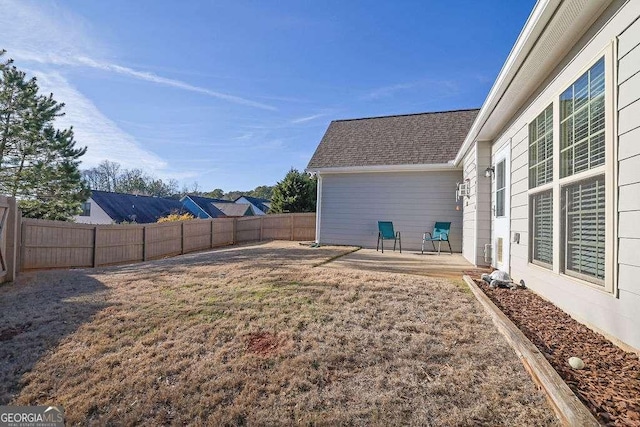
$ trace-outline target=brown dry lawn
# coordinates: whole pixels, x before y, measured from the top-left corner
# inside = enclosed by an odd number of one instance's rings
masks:
[[[556,425],[555,417],[518,360],[469,291],[462,284],[416,276],[314,267],[317,263],[345,252],[346,248],[328,247],[314,250],[294,243],[275,242],[266,244],[231,248],[142,264],[91,270],[55,271],[23,274],[16,283],[0,287],[0,404],[63,404],[70,424],[347,425]]]

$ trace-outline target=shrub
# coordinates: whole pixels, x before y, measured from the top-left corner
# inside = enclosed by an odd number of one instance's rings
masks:
[[[157,223],[173,222],[190,220],[194,219],[194,216],[188,213],[179,214],[177,213],[173,213],[164,217],[158,218]]]

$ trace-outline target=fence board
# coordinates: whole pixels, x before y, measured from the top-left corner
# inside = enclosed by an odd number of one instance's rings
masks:
[[[313,240],[315,236],[315,214],[286,214],[239,218],[221,218],[156,224],[104,225],[77,224],[53,221],[22,219],[21,252],[22,250],[21,270],[57,268],[87,267],[136,262],[166,257],[237,243],[264,240]]]
[[[101,266],[122,263],[143,261],[144,255],[143,250],[144,240],[143,225],[115,225],[107,227],[96,227],[95,232],[95,247],[94,262],[95,266]]]
[[[274,215],[270,216],[263,216],[263,225],[262,229],[263,231],[262,240],[291,240],[291,215]]]
[[[293,235],[291,236],[291,240],[298,241],[311,241],[315,239],[316,225],[316,215],[313,213],[306,214],[301,214],[292,216],[291,219],[293,223],[292,227],[293,231]]]
[[[213,233],[212,246],[215,247],[229,245],[235,243],[234,235],[235,233],[235,218],[221,218],[213,220]]]
[[[261,217],[257,216],[255,217],[237,218],[236,229],[236,242],[241,243],[243,242],[258,241],[260,240],[260,233]]]
[[[211,248],[211,220],[192,220],[190,221],[185,221],[183,225],[184,237],[184,245],[183,252],[186,253]]]
[[[24,219],[22,227],[22,248],[23,258],[21,262],[21,269],[25,270],[30,269],[79,267],[93,267],[94,226],[73,224],[54,221]]]
[[[145,243],[146,247],[147,259],[154,259],[171,256],[179,255],[182,251],[182,226],[180,222],[168,222],[170,223],[152,224],[146,225],[146,237],[147,241]]]

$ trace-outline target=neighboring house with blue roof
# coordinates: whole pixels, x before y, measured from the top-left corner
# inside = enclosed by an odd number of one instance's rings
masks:
[[[235,201],[205,197],[193,195],[186,195],[181,200],[185,208],[195,216],[202,219],[228,217],[236,217],[260,215],[264,215],[264,211],[260,210],[260,208],[256,207],[250,201],[239,202],[239,199]],[[252,198],[257,204],[260,201],[269,202],[268,200],[262,199]],[[262,205],[263,209],[268,209],[266,206]]]
[[[247,196],[242,196],[235,200],[235,204],[248,204],[252,206],[253,210],[256,215],[265,215],[269,210],[271,205],[271,201],[267,199],[260,198]]]
[[[203,219],[225,217],[224,213],[213,204],[215,203],[233,203],[233,202],[226,200],[204,197],[193,195],[186,195],[180,200],[186,210],[198,218]]]
[[[89,200],[83,204],[83,213],[73,218],[77,223],[100,224],[109,224],[126,222],[135,223],[155,223],[160,218],[173,213],[181,213],[186,212],[181,201],[164,198],[93,190]]]

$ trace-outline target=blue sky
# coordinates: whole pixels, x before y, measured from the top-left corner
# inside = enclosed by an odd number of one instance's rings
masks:
[[[78,143],[89,148],[82,167],[94,166],[106,158],[129,168],[138,167],[160,178],[174,178],[186,186],[197,182],[201,190],[249,190],[259,185],[273,185],[292,167],[304,169],[330,121],[336,119],[480,107],[534,4],[534,0],[432,1],[239,1],[80,0],[50,1],[0,0],[0,47],[6,49],[18,67],[37,77],[42,89],[67,105],[59,127],[73,125]]]

